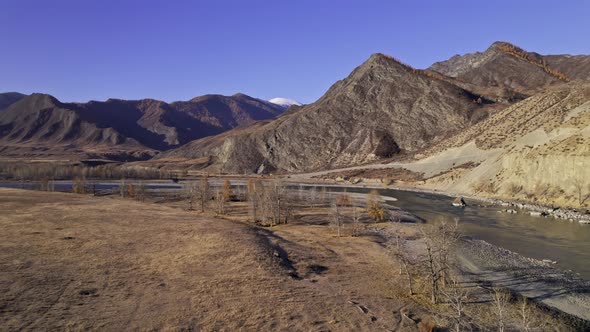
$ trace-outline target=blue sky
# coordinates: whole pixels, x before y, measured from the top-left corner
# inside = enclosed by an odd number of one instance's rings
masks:
[[[306,103],[315,101],[337,80],[345,77],[373,53],[380,52],[392,55],[415,67],[422,68],[450,56],[485,49],[495,40],[510,41],[528,50],[549,54],[559,53],[590,54],[590,1],[440,1],[410,1],[244,0],[240,1],[60,0],[0,0],[0,91],[43,92],[51,94],[63,101],[103,100],[109,98],[137,99],[147,97],[168,101],[185,100],[207,93],[232,94],[242,92],[259,98],[288,97]]]

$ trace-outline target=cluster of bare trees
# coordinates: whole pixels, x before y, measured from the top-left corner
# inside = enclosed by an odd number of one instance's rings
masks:
[[[455,331],[470,330],[475,322],[472,310],[468,310],[473,300],[473,295],[468,287],[462,283],[461,276],[453,266],[453,254],[460,239],[461,234],[458,220],[448,221],[440,219],[433,223],[420,226],[421,241],[424,251],[412,251],[407,240],[398,232],[387,246],[391,254],[399,264],[399,274],[404,276],[408,294],[412,296],[417,294],[416,288],[425,289],[433,305],[445,305],[449,310],[446,315],[452,322]],[[521,331],[530,331],[539,325],[533,314],[532,308],[526,297],[522,297],[517,301],[511,292],[504,288],[489,288],[489,304],[474,304],[485,306],[486,318],[492,313],[493,320],[487,323],[495,325],[498,331],[504,331],[518,325]],[[474,313],[481,312],[479,307]]]
[[[77,166],[53,163],[32,163],[28,164],[9,162],[4,162],[0,164],[0,178],[12,180],[25,181],[64,180],[69,180],[78,177],[83,177],[87,179],[120,179],[124,178],[143,179],[161,179],[172,178],[171,171],[150,167],[132,167],[117,165]]]
[[[188,210],[193,210],[198,207],[201,212],[205,212],[208,202],[211,201],[212,195],[211,187],[210,186],[208,176],[202,176],[198,182],[190,182],[185,185],[185,190],[187,198],[188,204]]]
[[[288,194],[286,185],[281,180],[277,179],[266,182],[252,179],[248,182],[246,199],[248,200],[250,220],[268,226],[288,223],[292,215],[291,203]]]

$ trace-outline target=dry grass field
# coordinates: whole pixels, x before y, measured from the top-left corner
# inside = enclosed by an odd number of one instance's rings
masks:
[[[337,196],[310,201],[302,198],[304,192],[298,191],[289,196],[293,213],[288,223],[270,227],[257,226],[248,220],[248,202],[230,202],[223,217],[212,214],[210,205],[205,213],[187,210],[187,200],[173,193],[168,199],[152,197],[143,202],[116,196],[97,197],[86,195],[5,189],[0,190],[0,331],[29,330],[109,330],[217,331],[221,330],[274,331],[435,331],[434,326],[454,328],[452,302],[446,298],[436,305],[430,304],[428,280],[423,264],[418,262],[421,253],[420,226],[412,222],[374,223],[364,214],[356,228],[358,236],[351,236],[352,223],[344,223],[340,237],[330,223],[332,210],[326,202]],[[489,292],[466,280],[460,287],[470,293],[465,299],[464,327],[479,330],[495,329],[497,322]],[[412,267],[416,294],[410,298],[399,259],[393,257],[386,242],[398,234],[407,241],[416,266]],[[531,313],[536,327],[533,331],[574,331],[587,325],[576,320],[562,319],[541,308],[533,307]],[[508,326],[517,330],[521,324],[516,302],[509,305]],[[402,211],[395,210],[401,220],[409,221]],[[350,215],[350,206],[342,209],[343,215]]]
[[[393,272],[378,240],[370,237],[334,237],[327,227],[311,225],[304,230],[296,225],[285,225],[272,232],[240,222],[203,215],[168,206],[122,199],[89,197],[81,195],[1,189],[0,198],[0,330],[313,330],[418,330],[418,325],[401,318],[400,310],[406,309],[418,320],[427,316],[407,299],[397,299],[390,291]]]

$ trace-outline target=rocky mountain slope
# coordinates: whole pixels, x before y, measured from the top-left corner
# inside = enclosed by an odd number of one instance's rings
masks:
[[[232,96],[210,95],[195,98],[189,101],[169,103],[150,99],[132,101],[111,99],[104,102],[92,101],[85,103],[63,103],[48,95],[40,94],[32,94],[13,103],[0,113],[0,142],[2,146],[2,157],[51,157],[57,155],[74,155],[112,159],[144,159],[154,155],[159,151],[166,150],[198,138],[218,134],[224,131],[260,120],[272,118],[280,114],[284,108],[241,94]]]
[[[422,149],[464,129],[486,116],[486,110],[494,104],[429,73],[411,68],[390,57],[380,54],[375,54],[346,78],[336,83],[316,102],[296,109],[270,122],[257,123],[250,127],[232,131],[192,142],[178,149],[163,154],[157,158],[210,158],[215,168],[228,172],[272,172],[276,170],[294,172],[372,162],[393,157],[401,153]]]
[[[590,56],[550,55],[541,55],[537,53],[527,51],[515,45],[505,42],[495,42],[486,51],[467,54],[462,56],[457,55],[445,61],[434,63],[428,70],[453,78],[456,84],[470,90],[486,96],[491,99],[509,101],[517,101],[543,91],[548,87],[555,86],[574,80],[586,80],[590,78]]]

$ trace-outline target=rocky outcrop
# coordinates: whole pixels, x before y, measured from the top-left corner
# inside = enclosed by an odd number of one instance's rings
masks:
[[[457,197],[452,203],[453,206],[458,207],[465,207],[467,205],[463,197]]]

